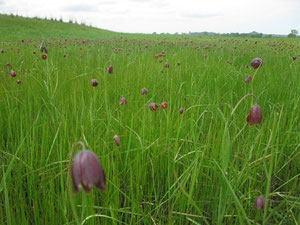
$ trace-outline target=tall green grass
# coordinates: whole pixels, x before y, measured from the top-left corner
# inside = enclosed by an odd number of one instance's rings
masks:
[[[299,55],[299,43],[295,41],[272,39],[259,40],[227,39],[148,39],[120,37],[103,41],[88,41],[83,45],[80,40],[47,40],[48,58],[43,61],[39,51],[40,41],[24,42],[0,42],[0,48],[6,51],[0,55],[0,86],[0,163],[1,169],[0,198],[0,224],[203,224],[299,224],[300,214],[300,189],[299,185],[300,163],[300,126],[299,122],[300,86],[300,57],[293,62],[291,55]],[[88,196],[82,191],[70,199],[67,179],[71,148],[78,141],[83,141],[87,147],[98,155],[107,177],[107,192],[102,192],[94,188]],[[254,102],[255,98],[245,98],[232,114],[233,109],[242,97],[250,93],[256,95],[263,112],[263,119],[261,125],[250,127],[245,120]],[[265,61],[252,81],[246,85],[244,79],[255,72],[249,64],[254,57],[262,57]],[[165,100],[169,105],[167,110],[150,111],[148,105],[151,101],[159,104]],[[254,207],[255,198],[262,195],[267,199],[264,211],[256,211]],[[16,79],[10,77],[6,62],[10,62],[17,75]],[[120,137],[121,147],[116,146],[113,139],[114,133]],[[120,97],[126,97],[128,105],[119,106]],[[114,68],[114,74],[107,74],[107,67],[112,64]],[[91,87],[91,79],[98,79],[98,87]],[[141,95],[141,88],[149,89],[149,95]],[[163,51],[167,54],[155,60],[155,56]],[[78,222],[72,209],[72,200],[78,216]],[[185,107],[184,113],[180,116],[178,109]],[[170,63],[170,69],[164,68],[164,62]],[[23,81],[19,86],[16,82],[17,78]],[[204,50],[205,45],[210,45],[210,49]]]

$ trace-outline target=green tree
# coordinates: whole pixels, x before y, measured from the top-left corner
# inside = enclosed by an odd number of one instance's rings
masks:
[[[288,34],[289,39],[290,38],[294,38],[297,37],[298,31],[299,30],[293,29],[292,29],[290,34]]]

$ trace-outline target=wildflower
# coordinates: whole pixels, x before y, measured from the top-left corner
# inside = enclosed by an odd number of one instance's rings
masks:
[[[259,68],[263,63],[263,60],[260,58],[254,58],[251,63],[251,66],[255,69]]]
[[[182,114],[184,112],[184,108],[180,108],[179,110],[179,114]]]
[[[260,124],[262,119],[262,111],[259,105],[256,104],[251,107],[250,112],[247,117],[247,121],[250,125],[251,126]]]
[[[151,103],[150,102],[149,107],[151,111],[156,111],[158,109],[158,105],[155,103]]]
[[[91,81],[91,85],[94,87],[98,86],[98,81],[96,79],[92,79]]]
[[[252,76],[250,75],[246,78],[245,78],[244,82],[245,80],[245,83],[249,83],[252,79]]]
[[[95,153],[89,150],[85,150],[85,147],[84,150],[80,151],[76,156],[73,162],[72,169],[72,178],[74,187],[74,191],[75,193],[79,191],[83,187],[86,193],[89,193],[91,189],[94,185],[99,189],[105,191],[106,189],[106,181],[105,174],[97,156]]]
[[[12,69],[10,73],[11,77],[16,77],[16,72],[13,70]]]
[[[111,64],[108,69],[108,73],[112,74],[113,72],[113,66]]]
[[[259,209],[264,210],[265,204],[265,198],[263,197],[257,197],[255,202],[255,206],[256,210],[261,210]]]
[[[122,97],[120,100],[120,105],[124,105],[128,103],[127,102],[126,98]]]
[[[168,103],[167,102],[163,102],[162,101],[161,106],[163,109],[167,109],[168,107]]]
[[[148,94],[148,90],[145,88],[143,88],[141,92],[142,95],[147,95]]]

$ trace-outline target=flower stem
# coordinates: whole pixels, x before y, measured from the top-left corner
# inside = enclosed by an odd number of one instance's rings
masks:
[[[82,150],[86,150],[85,146],[83,142],[79,141],[73,147],[71,152],[69,164],[68,169],[67,186],[68,184],[69,197],[72,209],[72,211],[74,215],[77,225],[81,225],[80,224],[77,212],[75,206],[72,193],[71,186],[72,186],[71,179],[71,173],[72,161],[74,153],[77,147],[77,146],[81,145],[82,146]]]
[[[243,100],[250,96],[254,97],[256,101],[256,105],[257,103],[257,97],[253,94],[248,94],[244,96],[240,99],[240,100],[236,105],[232,111],[231,114],[232,116],[236,110]]]

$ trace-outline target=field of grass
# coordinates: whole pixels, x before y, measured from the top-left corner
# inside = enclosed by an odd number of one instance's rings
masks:
[[[107,38],[90,36],[91,41],[73,38],[49,39],[44,43],[48,50],[47,59],[43,60],[40,50],[41,43],[39,36],[24,36],[24,40],[0,41],[0,71],[0,180],[0,224],[211,224],[280,224],[285,225],[300,224],[300,107],[300,44],[298,40],[278,39],[251,39],[157,38],[143,38],[118,34]],[[68,169],[72,148],[80,140],[98,156],[106,175],[106,193],[94,188],[88,196],[82,191],[75,195],[69,192]],[[239,102],[246,94],[254,94],[263,113],[262,123],[256,126],[250,126],[245,120],[256,99],[250,96]],[[152,102],[157,103],[168,102],[168,108],[151,111],[148,104]],[[254,203],[260,195],[266,199],[264,210],[255,210]],[[250,65],[252,59],[257,57],[263,58],[263,65],[255,70]],[[114,134],[120,137],[120,147],[115,146]],[[91,85],[91,79],[97,79],[99,84],[96,88]],[[118,104],[122,96],[128,100],[126,105]],[[256,75],[248,84],[243,81],[246,77]],[[140,95],[143,88],[149,89],[149,95]],[[114,68],[112,75],[106,71],[111,64]],[[16,71],[16,77],[11,77],[10,70]],[[183,114],[178,114],[181,107],[185,108]],[[164,66],[167,61],[169,68]]]

